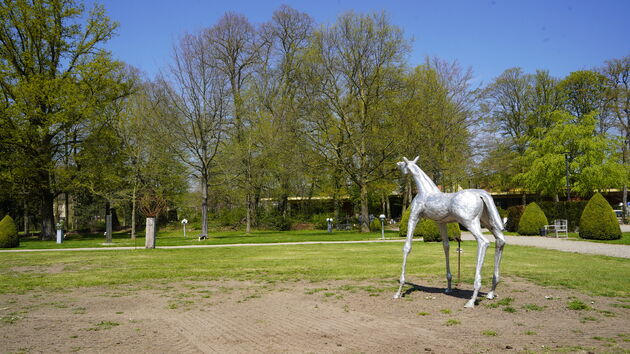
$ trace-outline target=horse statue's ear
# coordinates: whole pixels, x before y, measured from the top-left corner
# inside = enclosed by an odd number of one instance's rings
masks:
[[[409,160],[405,157],[403,157],[403,160],[406,162],[404,163],[409,163]]]
[[[416,163],[418,161],[419,157],[420,156],[416,156],[413,161],[413,163]]]

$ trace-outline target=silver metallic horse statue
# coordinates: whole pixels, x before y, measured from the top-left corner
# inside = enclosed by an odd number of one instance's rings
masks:
[[[442,239],[446,261],[446,275],[448,283],[447,293],[451,291],[451,282],[452,278],[449,262],[449,242],[447,232],[447,223],[458,222],[468,229],[474,236],[478,243],[476,268],[473,294],[470,300],[466,303],[465,307],[474,307],[477,296],[481,286],[481,271],[486,251],[490,243],[486,237],[482,234],[481,227],[485,227],[491,231],[496,241],[493,282],[491,291],[487,295],[488,299],[494,299],[496,286],[499,281],[499,268],[505,241],[503,233],[503,224],[492,198],[486,191],[477,189],[468,189],[453,193],[442,193],[435,184],[416,164],[418,157],[411,161],[404,157],[404,162],[396,163],[404,174],[411,173],[419,191],[411,203],[411,209],[408,224],[406,241],[403,250],[404,254],[399,289],[393,298],[400,298],[405,279],[405,271],[407,259],[412,247],[413,233],[420,216],[437,221]]]

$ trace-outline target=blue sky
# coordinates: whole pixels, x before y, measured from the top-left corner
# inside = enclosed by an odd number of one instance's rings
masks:
[[[531,73],[538,69],[548,69],[553,76],[562,77],[573,71],[592,68],[603,64],[605,60],[630,55],[630,0],[596,0],[590,1],[568,0],[485,0],[481,1],[447,0],[441,1],[425,0],[413,1],[391,0],[387,1],[365,0],[313,0],[309,1],[243,0],[218,1],[207,0],[103,0],[108,15],[120,24],[117,36],[106,45],[116,57],[140,69],[151,78],[169,63],[173,44],[186,32],[193,33],[203,28],[212,26],[227,10],[242,13],[254,24],[266,22],[280,5],[286,4],[312,16],[318,24],[333,23],[339,14],[352,10],[356,12],[387,11],[393,24],[403,29],[405,35],[413,41],[409,64],[420,64],[427,55],[458,61],[465,67],[472,67],[477,83],[485,85],[507,68],[518,66]]]

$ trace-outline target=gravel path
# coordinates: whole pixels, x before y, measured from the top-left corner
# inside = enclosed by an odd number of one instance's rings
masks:
[[[625,258],[630,258],[630,245],[608,244],[559,238],[535,236],[505,236],[507,244],[538,247],[568,252],[574,252],[588,254],[593,254]],[[470,232],[462,232],[462,240],[475,240]],[[623,233],[630,231],[630,225],[621,225]],[[494,242],[493,238],[490,234],[489,239]]]

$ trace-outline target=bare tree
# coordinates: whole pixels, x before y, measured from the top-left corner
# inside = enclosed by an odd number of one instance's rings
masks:
[[[256,148],[249,134],[252,130],[251,124],[246,123],[246,107],[244,96],[246,85],[250,80],[256,65],[260,64],[261,52],[268,47],[268,43],[264,42],[257,31],[243,15],[232,13],[226,13],[216,25],[204,31],[203,38],[207,41],[213,67],[217,69],[227,81],[229,95],[231,99],[231,118],[232,124],[233,149],[236,163],[232,165],[241,181],[238,186],[245,189],[245,194],[247,211],[246,220],[246,232],[250,232],[251,228],[254,205],[254,195],[258,185],[255,181],[256,175],[254,157]]]
[[[262,115],[268,117],[264,148],[267,153],[272,183],[270,187],[276,189],[279,199],[278,209],[285,217],[288,209],[288,198],[290,193],[296,193],[300,180],[305,180],[307,167],[299,156],[305,156],[305,144],[300,143],[303,139],[298,128],[300,117],[300,103],[298,91],[300,85],[299,74],[305,64],[300,57],[307,48],[313,29],[313,19],[308,15],[285,5],[275,11],[270,22],[263,25],[261,29],[262,42],[270,44],[267,50],[261,52],[261,59],[264,65],[258,66],[253,83],[256,100]]]
[[[169,115],[163,122],[164,134],[171,134],[174,138],[169,140],[180,159],[192,169],[194,177],[199,180],[202,198],[201,204],[202,216],[202,236],[208,236],[208,191],[211,181],[214,162],[224,137],[227,118],[226,82],[218,70],[210,51],[210,45],[206,36],[200,35],[185,35],[174,49],[174,60],[168,76],[169,82],[165,77],[159,78],[160,94]]]
[[[613,59],[606,62],[604,67],[601,71],[606,78],[609,89],[610,97],[610,108],[615,118],[619,131],[623,137],[622,154],[622,162],[628,169],[630,164],[630,54],[620,59]],[[628,194],[627,180],[623,188],[623,202],[624,218],[626,217],[628,208],[627,203],[628,203],[627,192]]]

